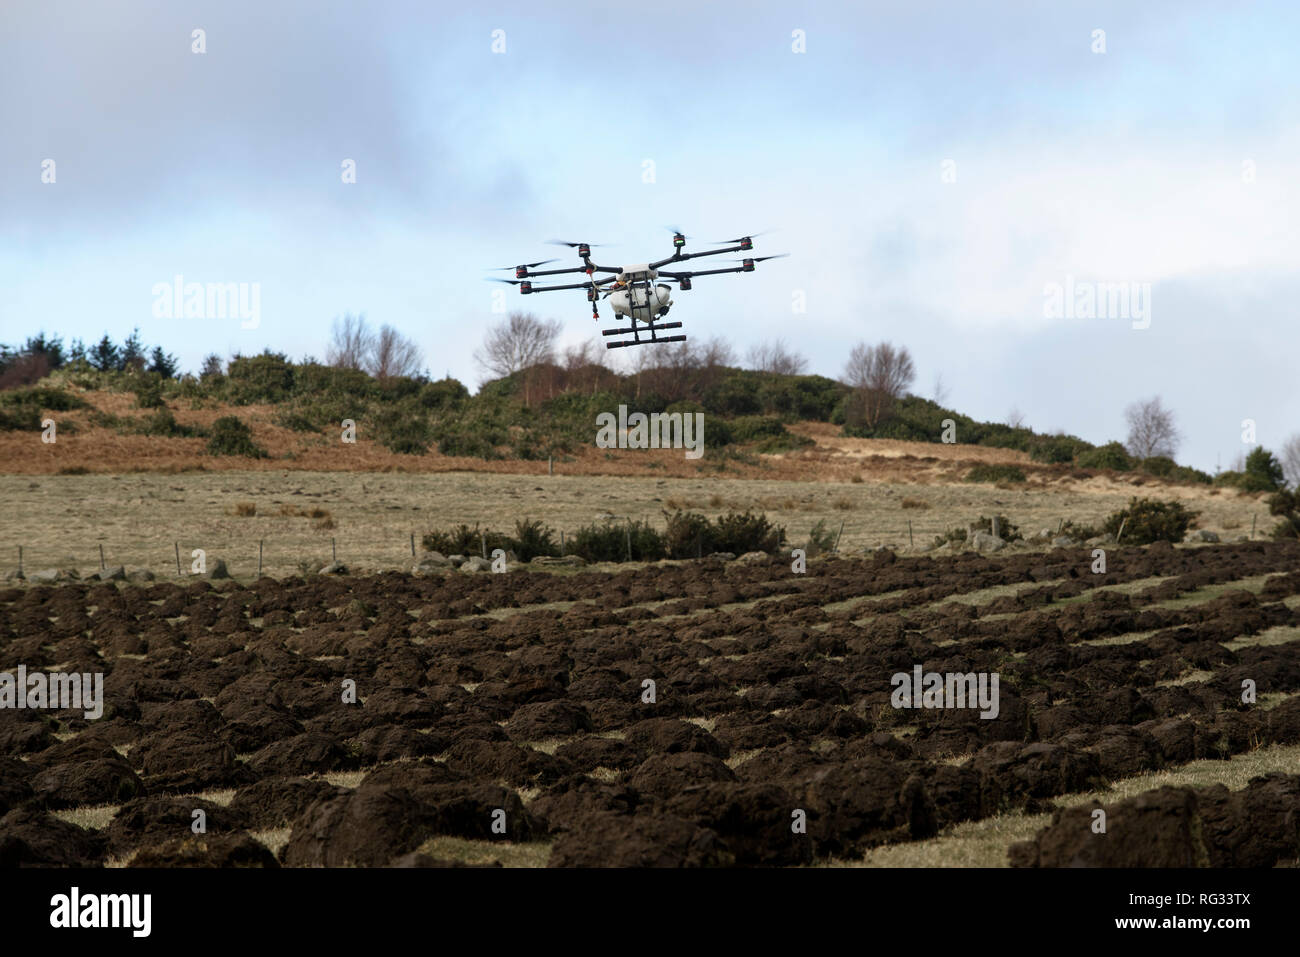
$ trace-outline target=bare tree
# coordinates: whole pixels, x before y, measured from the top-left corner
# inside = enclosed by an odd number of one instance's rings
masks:
[[[341,319],[337,318],[333,321],[331,340],[327,350],[327,363],[334,367],[361,370],[365,368],[374,345],[374,336],[363,314],[355,315],[347,312]]]
[[[1181,435],[1175,425],[1172,412],[1163,407],[1160,397],[1135,402],[1126,408],[1125,415],[1130,429],[1126,445],[1130,454],[1137,458],[1143,459],[1156,456],[1173,457],[1181,439]]]
[[[949,390],[944,381],[941,373],[937,373],[935,377],[932,393],[932,401],[937,405],[944,406],[949,396]]]
[[[733,366],[735,361],[735,352],[732,346],[727,341],[720,337],[714,336],[705,341],[700,351],[701,364],[707,369],[711,369]]]
[[[856,393],[851,408],[854,418],[860,419],[860,423],[873,429],[885,418],[895,402],[902,397],[915,379],[915,366],[906,347],[895,347],[888,342],[872,346],[862,343],[852,349],[844,373],[847,383],[854,388]]]
[[[375,378],[382,379],[397,377],[415,376],[419,373],[423,358],[422,352],[413,341],[407,338],[390,325],[384,324],[372,339],[371,347],[364,360],[366,371]]]
[[[554,362],[555,343],[562,325],[557,321],[544,321],[531,314],[515,312],[508,315],[505,321],[489,329],[481,349],[475,352],[474,357],[479,366],[492,377],[501,378],[538,364]]]
[[[807,369],[808,359],[790,349],[783,340],[778,339],[773,341],[756,344],[747,353],[746,360],[749,367],[757,371],[781,374],[796,375],[801,374]]]
[[[1019,429],[1023,427],[1025,422],[1025,417],[1018,407],[1013,407],[1008,414],[1007,419],[1007,424],[1014,429]]]
[[[1279,457],[1283,468],[1284,477],[1287,483],[1292,489],[1300,489],[1300,433],[1294,433],[1282,444]]]

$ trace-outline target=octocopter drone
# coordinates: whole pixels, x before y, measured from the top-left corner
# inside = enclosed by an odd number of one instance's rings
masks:
[[[597,244],[552,240],[552,244],[575,248],[584,265],[572,268],[541,270],[536,268],[557,261],[553,259],[515,266],[515,279],[496,279],[492,281],[517,285],[523,295],[559,290],[585,289],[595,319],[599,319],[598,300],[607,298],[615,314],[627,317],[632,323],[627,327],[602,330],[604,336],[631,334],[633,338],[606,342],[608,349],[648,344],[686,341],[686,335],[660,336],[661,330],[681,328],[682,322],[660,322],[673,304],[670,282],[683,291],[691,290],[694,277],[727,273],[753,272],[756,263],[786,255],[755,257],[736,260],[741,265],[725,268],[690,271],[668,271],[662,267],[692,259],[753,249],[752,235],[718,242],[728,244],[720,248],[691,253],[683,252],[688,237],[679,230],[669,227],[673,233],[673,255],[654,262],[614,267],[593,263],[590,250]],[[587,278],[580,282],[555,285],[534,285],[532,278],[585,272]],[[595,276],[599,273],[614,274],[601,278]]]

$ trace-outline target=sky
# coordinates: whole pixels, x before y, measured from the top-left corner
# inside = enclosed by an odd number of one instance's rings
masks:
[[[672,315],[692,338],[724,337],[742,358],[753,344],[781,337],[809,359],[809,371],[838,378],[853,345],[889,341],[909,348],[919,372],[913,390],[980,420],[1005,421],[1015,409],[1035,431],[1065,431],[1098,443],[1125,436],[1125,407],[1158,394],[1184,432],[1178,460],[1214,472],[1247,451],[1242,421],[1254,420],[1256,441],[1274,449],[1300,428],[1296,303],[1300,298],[1300,57],[1294,55],[1300,4],[1279,3],[669,2],[642,9],[581,1],[454,5],[377,0],[363,3],[4,0],[0,23],[0,341],[13,343],[41,331],[89,341],[139,332],[196,371],[208,352],[324,357],[333,319],[349,311],[395,327],[419,344],[431,375],[482,381],[472,353],[507,308],[562,321],[564,345],[593,338],[598,329],[581,290],[522,297],[512,287],[484,282],[494,268],[573,254],[546,239],[597,242],[600,264],[641,263],[671,253],[671,225],[692,237],[687,250],[757,231],[754,255],[790,253],[747,274],[706,277],[675,297]],[[238,317],[159,315],[159,287],[182,283],[241,283],[261,297],[257,325]],[[1121,289],[1149,307],[1141,318],[1052,313],[1050,292]]]

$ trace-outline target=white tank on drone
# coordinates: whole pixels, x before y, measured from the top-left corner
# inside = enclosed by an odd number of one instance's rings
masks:
[[[645,285],[633,286],[629,294],[628,289],[617,290],[610,295],[608,300],[616,314],[624,315],[640,320],[649,322],[666,312],[672,303],[671,295],[671,287],[665,284],[656,284],[650,290],[648,298]],[[647,309],[647,297],[650,301]]]

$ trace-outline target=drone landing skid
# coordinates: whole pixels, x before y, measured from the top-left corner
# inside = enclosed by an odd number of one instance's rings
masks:
[[[657,331],[665,329],[681,328],[682,322],[670,322],[646,325],[643,329],[634,322],[631,327],[602,330],[602,334],[606,336],[632,333],[633,339],[605,343],[608,349],[662,343],[683,342],[688,339],[685,335],[668,336],[664,337],[656,335]],[[651,336],[647,339],[641,339],[639,333],[647,330]]]

